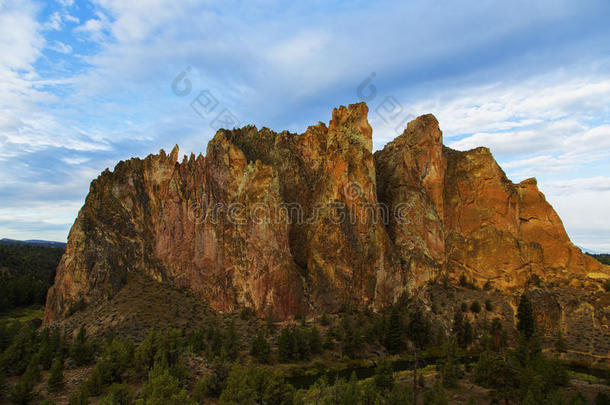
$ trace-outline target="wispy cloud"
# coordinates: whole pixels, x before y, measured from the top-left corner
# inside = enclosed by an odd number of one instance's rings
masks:
[[[575,180],[580,187],[606,169],[610,119],[610,30],[607,23],[610,7],[605,1],[592,0],[576,3],[562,0],[520,1],[499,5],[495,2],[468,1],[457,4],[424,2],[313,2],[301,3],[278,1],[133,1],[111,0],[38,2],[34,0],[10,0],[0,3],[0,173],[0,195],[7,210],[0,218],[0,233],[15,236],[30,232],[63,238],[86,192],[88,180],[118,159],[147,154],[179,142],[187,152],[201,152],[214,130],[191,110],[188,98],[173,95],[169,83],[188,65],[194,92],[208,89],[243,122],[300,132],[313,122],[328,119],[332,106],[360,101],[355,88],[374,71],[377,94],[370,104],[376,147],[395,137],[397,122],[384,122],[374,110],[389,95],[404,106],[404,116],[433,112],[439,119],[447,142],[459,150],[481,145],[489,146],[513,178],[539,176],[541,186]],[[571,203],[573,196],[560,194],[557,187],[548,189],[569,231],[586,223]],[[54,206],[46,208],[45,215],[61,217],[65,228],[57,228],[37,215],[43,201],[53,193],[71,196],[72,215]],[[604,200],[604,190],[585,190]],[[12,210],[22,209],[23,214],[11,219]],[[72,181],[70,173],[79,173],[77,182]],[[610,251],[610,235],[603,241]],[[43,193],[33,193],[27,189],[47,190]]]

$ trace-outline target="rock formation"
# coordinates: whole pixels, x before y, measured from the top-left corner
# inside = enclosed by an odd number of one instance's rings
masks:
[[[70,232],[68,244],[47,299],[45,322],[63,319],[81,307],[110,298],[122,288],[129,273],[140,273],[160,282],[189,289],[216,310],[231,311],[247,305],[261,316],[283,319],[302,314],[337,310],[343,305],[382,307],[430,280],[445,278],[456,280],[463,276],[482,284],[488,282],[502,291],[516,291],[535,281],[580,286],[601,291],[601,279],[608,279],[610,270],[583,253],[571,243],[560,220],[532,179],[513,185],[485,147],[461,153],[444,147],[437,119],[426,114],[409,123],[403,134],[373,155],[372,136],[365,103],[335,109],[328,127],[321,122],[299,135],[251,127],[219,131],[207,146],[206,157],[192,155],[178,163],[178,150],[119,163],[112,172],[107,170],[92,182],[90,192]]]

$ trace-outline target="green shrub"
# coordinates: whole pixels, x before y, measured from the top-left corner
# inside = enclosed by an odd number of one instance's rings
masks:
[[[47,382],[48,391],[53,393],[58,392],[63,388],[64,383],[63,368],[61,360],[57,359],[52,364],[50,376]]]
[[[239,354],[239,337],[236,330],[234,321],[231,321],[224,335],[223,343],[222,348],[222,356],[228,360],[232,361],[236,360]]]
[[[77,391],[69,397],[69,405],[89,405],[89,400],[90,394],[86,385],[87,384],[81,384],[81,385]]]
[[[310,329],[309,334],[309,344],[311,352],[311,353],[316,354],[321,352],[322,350],[322,339],[319,331],[317,327],[315,326],[314,326]]]
[[[376,367],[374,379],[375,386],[382,391],[390,391],[394,387],[393,366],[390,360],[386,358],[383,358]]]
[[[570,401],[570,405],[587,405],[588,402],[581,392],[577,392],[576,395],[573,396]],[[563,393],[558,392],[560,391],[555,391],[555,393],[559,395],[563,395]],[[554,404],[561,404],[562,402],[556,401],[555,400]],[[563,401],[565,404],[565,398],[563,398]]]
[[[527,339],[530,339],[533,335],[535,331],[535,321],[531,302],[526,294],[522,294],[519,304],[518,308],[517,317],[518,319],[517,328],[522,335]]]
[[[33,356],[30,361],[21,379],[28,381],[34,385],[41,380],[41,369],[38,356]]]
[[[283,328],[278,339],[278,346],[279,358],[281,362],[285,362],[303,360],[309,360],[311,353],[311,333],[307,328],[290,325]]]
[[[476,300],[472,302],[470,308],[471,312],[476,313],[480,313],[481,309],[481,307],[478,301],[477,302]]]
[[[37,354],[41,365],[44,370],[47,370],[51,368],[53,359],[55,355],[55,353],[51,345],[49,328],[45,328],[40,335],[40,347]]]
[[[395,385],[391,392],[389,394],[384,404],[391,405],[413,405],[413,389],[411,385],[401,386]]]
[[[34,387],[32,382],[22,378],[22,379],[15,384],[10,391],[8,397],[9,401],[17,405],[26,405],[32,402],[37,395],[33,389]]]
[[[259,333],[256,337],[252,342],[251,347],[250,354],[257,359],[260,363],[269,363],[271,358],[271,347],[267,341],[263,333],[259,332]]]
[[[219,397],[226,385],[226,383],[230,370],[226,364],[217,360],[212,365],[210,374],[200,379],[195,388],[194,397],[198,402],[202,403],[206,397]]]
[[[101,394],[106,382],[105,370],[104,365],[100,366],[100,363],[98,363],[87,380],[83,383],[86,388],[87,393],[93,396],[98,396]]]
[[[254,318],[255,318],[256,315],[253,309],[248,307],[244,307],[240,312],[240,319],[244,320],[248,320]]]
[[[128,405],[132,404],[134,393],[130,386],[126,384],[119,384],[115,383],[110,386],[109,393],[99,401],[98,405]]]
[[[271,405],[290,404],[294,394],[292,386],[284,381],[284,379],[280,372],[263,367],[244,367],[236,364],[232,369],[227,380],[227,384],[220,397],[219,404],[249,404],[262,403]]]
[[[601,392],[599,392],[595,398],[595,405],[610,405],[610,397],[608,394]]]
[[[443,385],[439,379],[437,379],[434,384],[433,388],[424,394],[424,402],[423,400],[424,405],[447,405],[448,401]]]
[[[20,375],[24,373],[31,361],[37,347],[37,334],[35,329],[28,324],[20,324],[15,322],[7,333],[14,333],[15,335],[3,354],[0,363],[9,374]]]
[[[423,312],[419,309],[417,309],[410,314],[409,321],[407,325],[407,334],[409,338],[415,345],[418,349],[422,350],[430,343],[431,337],[431,325],[429,319],[425,317]]]
[[[93,345],[89,342],[87,338],[86,333],[84,326],[81,327],[75,339],[70,348],[70,355],[77,365],[81,366],[89,364],[93,361],[94,354],[94,350]]]
[[[402,329],[402,324],[400,314],[396,308],[393,308],[386,324],[386,328],[384,332],[384,345],[390,353],[395,353],[402,349],[404,344],[403,340]]]
[[[135,404],[142,405],[182,405],[190,403],[188,399],[188,395],[186,390],[180,383],[178,379],[171,375],[168,369],[157,363],[150,372],[147,381],[144,386],[142,398]]]

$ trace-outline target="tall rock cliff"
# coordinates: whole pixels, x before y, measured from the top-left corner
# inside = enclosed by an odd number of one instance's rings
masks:
[[[70,232],[68,244],[47,299],[45,322],[65,318],[81,307],[107,299],[120,291],[129,273],[143,274],[160,282],[189,289],[216,310],[229,311],[246,306],[254,309],[259,315],[279,319],[320,311],[336,311],[343,305],[383,307],[404,293],[440,277],[456,280],[464,275],[474,281],[487,282],[504,291],[513,291],[539,280],[568,285],[579,283],[601,291],[600,279],[608,279],[610,270],[584,254],[571,243],[560,220],[532,179],[513,185],[485,147],[461,153],[444,147],[437,119],[426,114],[409,123],[403,134],[373,155],[372,136],[365,103],[334,109],[329,126],[319,122],[300,135],[251,127],[219,131],[207,146],[206,157],[193,155],[178,162],[178,149],[120,163],[92,182],[90,192]]]

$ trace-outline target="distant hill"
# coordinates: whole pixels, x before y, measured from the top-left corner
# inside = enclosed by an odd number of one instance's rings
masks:
[[[67,243],[61,242],[41,240],[17,240],[5,238],[0,239],[0,243],[11,244],[22,244],[38,246],[56,247],[65,248]]]
[[[605,253],[597,254],[596,254],[586,253],[596,259],[602,263],[608,265],[610,265],[610,254]]]
[[[35,241],[31,243],[27,241],[18,241],[3,239],[0,243],[0,313],[16,308],[29,306],[33,304],[44,304],[48,288],[53,284],[57,266],[65,250],[64,245],[57,242]],[[49,243],[59,244],[59,246],[47,245]]]

